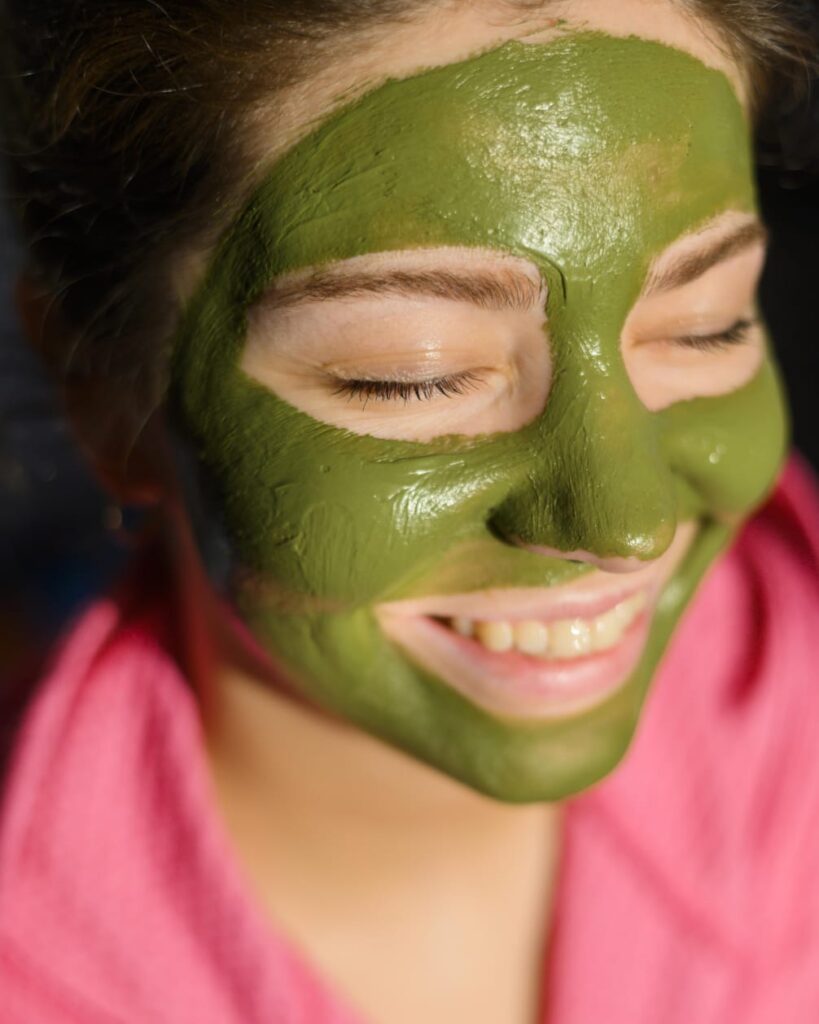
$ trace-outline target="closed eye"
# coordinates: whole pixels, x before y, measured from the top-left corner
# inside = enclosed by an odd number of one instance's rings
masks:
[[[483,381],[482,377],[473,371],[466,371],[461,373],[414,381],[393,380],[351,379],[339,380],[333,390],[333,394],[361,400],[364,406],[371,400],[382,401],[427,401],[437,397],[451,397],[463,395],[476,389]]]
[[[751,319],[741,319],[725,331],[702,335],[686,335],[673,338],[673,344],[703,351],[720,351],[735,345],[739,345],[746,341],[748,333],[758,321]]]

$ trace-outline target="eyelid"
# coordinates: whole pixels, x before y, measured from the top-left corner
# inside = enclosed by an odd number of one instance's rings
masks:
[[[365,406],[370,399],[382,401],[391,401],[402,400],[406,405],[410,400],[427,401],[437,397],[455,397],[476,389],[484,380],[480,373],[473,371],[465,371],[460,373],[419,380],[377,380],[362,378],[336,379],[336,385],[333,391],[333,395],[347,395],[349,399],[363,398]]]
[[[676,345],[703,350],[716,350],[743,344],[747,339],[748,332],[759,322],[758,318],[744,317],[739,319],[726,330],[707,334],[692,334],[673,337],[672,342]]]
[[[387,381],[405,381],[410,382],[455,375],[460,371],[447,372],[444,368],[447,362],[451,363],[460,361],[458,352],[444,354],[438,346],[426,351],[415,348],[406,353],[401,350],[391,350],[387,355],[383,349],[363,357],[359,354],[349,354],[347,361],[334,360],[320,363],[316,368],[332,380]],[[406,358],[407,366],[395,366],[388,370],[384,368],[385,359],[388,354],[391,363],[402,363]],[[370,361],[376,364],[373,373],[369,372],[367,365]]]

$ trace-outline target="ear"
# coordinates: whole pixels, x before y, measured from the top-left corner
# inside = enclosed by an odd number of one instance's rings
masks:
[[[40,354],[58,387],[65,412],[80,446],[104,488],[121,503],[133,505],[158,505],[172,487],[170,454],[163,425],[162,410],[136,409],[132,393],[122,393],[125,389],[90,366],[86,357],[81,368],[71,362],[78,348],[76,331],[67,324],[58,301],[29,274],[24,273],[16,281],[14,296],[21,324],[29,342]]]

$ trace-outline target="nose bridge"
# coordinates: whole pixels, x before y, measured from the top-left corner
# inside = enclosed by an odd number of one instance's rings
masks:
[[[531,546],[556,549],[580,557],[586,552],[599,560],[650,560],[658,557],[671,545],[676,529],[676,491],[673,476],[663,456],[656,417],[643,406],[631,385],[617,350],[615,359],[604,359],[598,346],[596,359],[576,360],[562,367],[556,378],[549,404],[534,432],[530,468],[525,484],[495,512],[493,526],[503,537]]]
[[[672,542],[676,528],[676,496],[672,475],[663,457],[655,419],[639,400],[627,379],[616,383],[591,398],[585,407],[583,443],[578,447],[572,480],[560,483],[573,489],[573,517],[584,533],[577,538],[578,546],[601,557],[651,559],[659,557]]]

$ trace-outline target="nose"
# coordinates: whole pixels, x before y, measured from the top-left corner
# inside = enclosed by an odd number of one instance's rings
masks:
[[[641,404],[624,373],[611,370],[593,382],[565,376],[553,392],[547,410],[531,436],[528,472],[515,489],[494,511],[489,525],[500,539],[539,554],[593,564],[606,572],[631,573],[664,554],[673,541],[677,526],[678,486],[661,448],[657,417]]]

